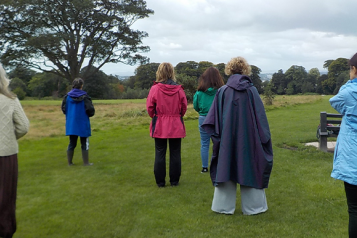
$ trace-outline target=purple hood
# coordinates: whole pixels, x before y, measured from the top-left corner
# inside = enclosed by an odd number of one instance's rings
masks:
[[[85,91],[78,89],[72,89],[67,95],[74,98],[77,98],[87,94]]]
[[[231,76],[230,76],[228,80],[226,85],[238,91],[243,91],[253,86],[252,80],[248,77],[249,76],[239,74],[235,74]]]

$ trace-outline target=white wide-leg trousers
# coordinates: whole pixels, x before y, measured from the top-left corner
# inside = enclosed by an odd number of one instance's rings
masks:
[[[228,182],[222,183],[215,187],[214,195],[212,205],[212,210],[218,213],[229,214],[234,214],[235,209],[236,205],[236,196],[237,184],[234,182],[230,181]],[[252,215],[262,213],[268,210],[267,202],[265,193],[265,189],[258,189],[250,187],[240,185],[241,203],[241,208],[244,215]]]

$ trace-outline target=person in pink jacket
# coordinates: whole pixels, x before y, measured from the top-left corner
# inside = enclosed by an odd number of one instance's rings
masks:
[[[169,141],[170,159],[169,170],[170,182],[171,186],[178,186],[181,174],[181,138],[185,138],[186,134],[183,118],[187,109],[187,99],[182,86],[177,84],[176,82],[173,65],[169,63],[161,63],[156,73],[156,80],[150,90],[146,104],[148,113],[152,120],[150,127],[150,136],[155,139],[155,158],[154,171],[157,187],[165,187],[166,167],[166,160],[167,140]]]

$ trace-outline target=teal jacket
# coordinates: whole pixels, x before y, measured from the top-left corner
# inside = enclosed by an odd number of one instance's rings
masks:
[[[206,116],[210,108],[214,98],[217,91],[217,89],[215,89],[211,87],[212,88],[206,89],[208,90],[204,92],[202,91],[197,91],[195,94],[193,99],[193,103],[194,109],[198,112],[200,116]]]
[[[357,185],[357,78],[348,81],[345,85],[343,85],[340,89],[337,95],[331,98],[330,101],[331,106],[343,116],[340,128],[340,131],[338,136],[334,153],[333,169],[331,175],[333,178],[338,179],[353,185]]]

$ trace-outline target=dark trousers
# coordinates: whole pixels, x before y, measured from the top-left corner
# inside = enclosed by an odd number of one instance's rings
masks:
[[[170,160],[169,169],[170,183],[173,185],[177,185],[179,181],[181,174],[181,138],[165,139],[155,138],[155,157],[154,172],[157,185],[161,186],[165,186],[166,168],[166,161],[167,139],[169,142]]]
[[[69,138],[70,140],[67,151],[68,150],[70,151],[75,149],[77,145],[78,136],[76,135],[70,135]],[[88,150],[89,148],[89,141],[88,137],[80,137],[81,147],[82,150]]]
[[[349,237],[352,238],[356,238],[357,236],[357,185],[352,185],[345,182],[344,181],[346,195],[347,199],[348,210],[349,216]]]
[[[12,237],[16,230],[16,219],[15,215],[16,203],[17,188],[18,172],[18,165],[17,154],[9,156],[0,156],[0,237],[8,238]]]

